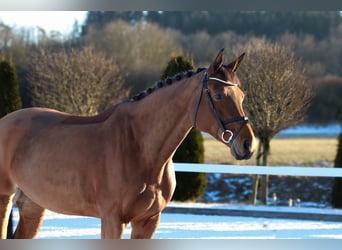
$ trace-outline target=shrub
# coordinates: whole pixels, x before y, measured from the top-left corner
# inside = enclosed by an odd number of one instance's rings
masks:
[[[104,110],[113,104],[127,97],[128,91],[125,87],[123,77],[118,65],[113,58],[109,58],[103,53],[98,51],[91,46],[85,46],[77,49],[65,47],[57,48],[42,47],[35,51],[31,55],[31,61],[28,67],[27,79],[33,106],[41,106],[56,109],[61,111],[78,115],[95,115]]]
[[[182,201],[196,200],[203,195],[205,189],[206,183],[206,173],[194,173],[176,172],[176,178],[177,184],[175,192],[173,196],[173,200]],[[204,163],[204,153],[203,138],[200,131],[196,129],[192,129],[176,151],[173,160],[174,162],[193,163]],[[181,56],[179,56],[171,59],[168,64],[162,75],[162,79],[173,76],[178,73],[185,71],[191,70],[194,68],[192,60]]]
[[[5,61],[1,61],[3,62],[0,62],[0,117],[2,117],[11,112],[21,108],[21,99],[19,93],[19,86],[18,82],[15,68]]]
[[[206,173],[201,173],[177,172],[176,175],[177,184],[173,199],[179,201],[192,201],[196,200],[203,195],[206,185]],[[173,158],[173,162],[200,163],[204,163],[204,153],[203,138],[200,131],[196,129],[192,129],[180,146],[177,150]]]

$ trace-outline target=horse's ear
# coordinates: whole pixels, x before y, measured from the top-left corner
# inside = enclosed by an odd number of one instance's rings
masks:
[[[233,61],[227,65],[225,65],[225,67],[230,68],[232,72],[236,72],[239,66],[245,55],[245,53],[242,53],[240,56]]]
[[[223,64],[223,56],[224,58],[223,53],[224,49],[225,48],[221,49],[217,56],[216,57],[216,58],[211,64],[209,67],[208,72],[210,74],[216,73],[222,66]]]

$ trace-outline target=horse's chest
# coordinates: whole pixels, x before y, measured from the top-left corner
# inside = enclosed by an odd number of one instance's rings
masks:
[[[163,175],[162,181],[160,183],[146,184],[146,183],[142,185],[140,190],[136,197],[130,206],[134,210],[131,217],[149,216],[153,215],[162,211],[171,198],[173,194],[175,186],[175,179],[173,171],[165,171]]]
[[[141,193],[138,196],[136,204],[136,208],[142,210],[149,210],[153,208],[158,210],[163,202],[162,190],[152,185],[151,186],[149,185],[150,186],[145,186]]]

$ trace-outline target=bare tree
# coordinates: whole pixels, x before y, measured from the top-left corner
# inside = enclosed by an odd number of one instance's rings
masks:
[[[1,22],[0,23],[0,50],[6,50],[10,48],[11,44],[13,41],[14,35],[11,28],[7,25]]]
[[[181,54],[181,48],[177,41],[180,34],[175,31],[161,28],[157,25],[151,23],[139,22],[134,25],[123,21],[115,21],[108,24],[102,29],[91,27],[84,39],[85,42],[94,46],[97,50],[102,51],[109,55],[113,55],[120,63],[120,68],[128,74],[127,78],[132,88],[132,92],[138,92],[153,84],[155,80],[160,78],[160,74],[170,58],[175,55]]]
[[[270,151],[270,141],[278,132],[287,128],[298,124],[303,121],[305,114],[313,96],[311,85],[307,82],[303,65],[296,58],[291,48],[268,42],[264,40],[257,39],[250,42],[246,47],[247,57],[243,65],[240,69],[240,77],[247,96],[244,105],[253,126],[254,131],[259,140],[256,158],[257,164],[267,166],[267,162]],[[268,191],[268,176],[262,176],[261,181],[261,188],[260,201],[265,204],[267,203]],[[256,176],[254,188],[253,202],[255,205],[259,176]]]
[[[81,49],[67,49],[63,48],[47,49],[41,48],[32,54],[27,77],[32,99],[33,106],[44,106],[75,114],[84,115],[94,115],[108,107],[110,105],[122,99],[128,95],[128,91],[124,87],[124,83],[123,76],[114,60],[105,57],[103,53],[96,52],[92,47],[84,47]]]

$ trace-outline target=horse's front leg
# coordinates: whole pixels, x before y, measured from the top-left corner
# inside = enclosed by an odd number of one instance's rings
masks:
[[[107,216],[102,218],[101,219],[101,238],[104,239],[120,239],[123,237],[123,233],[127,225],[127,224],[121,222],[120,219],[116,218],[113,216]]]
[[[151,239],[153,236],[159,224],[160,220],[160,213],[146,219],[140,220],[132,220],[131,223],[132,228],[131,239]]]

